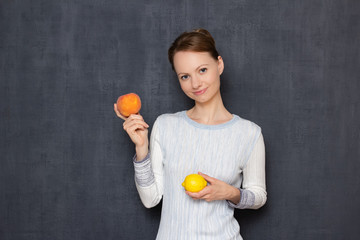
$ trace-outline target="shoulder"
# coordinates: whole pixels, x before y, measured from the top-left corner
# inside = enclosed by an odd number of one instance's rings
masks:
[[[179,124],[184,120],[183,113],[184,115],[184,111],[179,111],[181,112],[171,113],[165,113],[158,116],[155,121],[154,125],[159,125],[162,127],[168,126],[172,126],[175,124]]]
[[[245,119],[239,116],[234,114],[234,116],[237,120],[235,125],[237,128],[246,129],[252,131],[258,132],[261,133],[261,127],[254,122],[247,119]]]
[[[176,112],[178,113],[167,113],[159,115],[156,119],[152,128],[152,135],[159,135],[161,139],[171,136],[176,136],[178,133],[179,129],[183,129],[184,127],[184,121],[182,115],[181,117],[181,112]]]
[[[183,111],[179,112],[173,113],[165,113],[158,116],[155,122],[161,122],[161,123],[177,121],[183,118],[182,115],[183,115]]]

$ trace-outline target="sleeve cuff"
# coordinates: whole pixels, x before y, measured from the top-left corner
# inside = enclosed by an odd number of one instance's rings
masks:
[[[139,164],[144,162],[148,160],[149,160],[150,156],[150,153],[148,153],[145,157],[145,158],[139,161],[136,160],[137,156],[136,153],[133,158],[133,162],[136,164]]]
[[[255,201],[255,194],[249,190],[243,189],[240,188],[240,200],[238,204],[235,204],[230,201],[227,201],[230,206],[234,208],[243,209],[251,208],[254,205]]]
[[[155,178],[152,170],[150,158],[150,154],[148,153],[146,157],[142,160],[140,161],[136,161],[136,154],[133,159],[135,174],[135,180],[137,184],[141,187],[146,187],[150,186],[155,182]]]

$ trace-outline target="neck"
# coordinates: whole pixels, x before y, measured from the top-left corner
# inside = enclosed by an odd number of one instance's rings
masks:
[[[232,115],[224,106],[220,92],[213,97],[213,98],[208,101],[203,103],[199,102],[195,102],[195,106],[187,112],[187,114],[190,118],[199,123],[210,125],[220,124],[228,121],[232,119]]]

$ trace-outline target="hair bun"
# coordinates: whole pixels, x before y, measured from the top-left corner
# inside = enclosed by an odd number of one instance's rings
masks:
[[[202,34],[211,39],[211,40],[215,45],[215,41],[211,35],[207,30],[202,28],[197,28],[199,29],[194,29],[193,32],[197,32]]]

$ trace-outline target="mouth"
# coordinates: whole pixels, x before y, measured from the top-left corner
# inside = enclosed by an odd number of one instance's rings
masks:
[[[200,90],[192,93],[196,94],[194,95],[200,95],[204,94],[207,90],[207,88]]]

